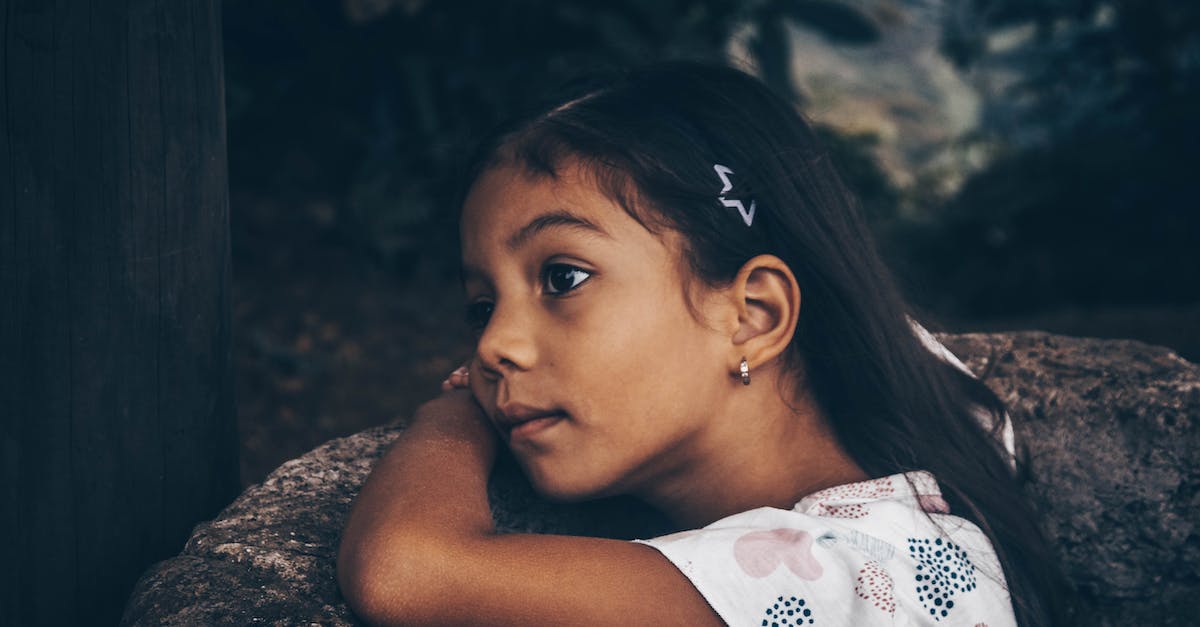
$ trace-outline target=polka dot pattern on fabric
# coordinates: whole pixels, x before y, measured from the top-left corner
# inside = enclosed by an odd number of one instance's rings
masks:
[[[867,516],[867,510],[859,503],[838,503],[837,501],[860,499],[866,501],[890,497],[896,492],[890,478],[884,477],[877,479],[833,487],[818,492],[810,497],[820,502],[815,513],[818,515],[838,518],[855,519]]]
[[[918,599],[936,622],[946,617],[955,605],[954,597],[958,594],[973,591],[977,586],[975,568],[964,550],[952,542],[941,538],[929,539],[908,538],[910,556],[917,561],[915,580]]]
[[[894,615],[896,607],[894,592],[894,583],[891,577],[881,565],[874,561],[868,561],[859,572],[855,589],[857,595],[890,615]]]
[[[818,515],[836,518],[854,519],[863,518],[868,514],[866,510],[861,504],[844,504],[838,505],[828,504],[821,504],[818,510]]]
[[[787,598],[780,596],[765,609],[761,625],[765,627],[789,627],[816,624],[811,607],[806,603],[805,599],[793,596]]]

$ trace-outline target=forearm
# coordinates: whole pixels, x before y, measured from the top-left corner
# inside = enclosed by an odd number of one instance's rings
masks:
[[[338,557],[338,580],[344,597],[357,616],[371,625],[488,625],[520,627],[528,625],[590,625],[661,624],[720,625],[722,621],[682,573],[657,550],[640,544],[618,540],[547,534],[495,533],[485,488],[499,443],[491,424],[465,390],[428,402],[375,468],[363,488],[348,519]]]
[[[468,392],[460,391],[457,399],[444,397],[424,406],[373,470],[356,499],[343,533],[338,559],[338,577],[344,593],[357,611],[370,604],[374,614],[393,614],[380,607],[406,603],[399,595],[436,596],[437,577],[460,558],[453,553],[469,545],[472,540],[495,532],[487,496],[487,483],[496,451],[496,437],[478,409],[462,400]]]

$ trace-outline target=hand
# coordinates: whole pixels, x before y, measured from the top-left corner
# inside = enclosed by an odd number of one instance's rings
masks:
[[[469,371],[468,366],[464,364],[450,373],[450,375],[441,383],[441,388],[444,393],[455,389],[469,389]]]
[[[488,438],[476,431],[476,435],[490,441],[494,445],[499,443],[500,434],[485,413],[470,388],[469,361],[451,372],[441,385],[443,395],[427,402],[418,409],[417,420],[423,414],[436,414],[442,417],[433,419],[441,421],[448,420],[454,421],[463,420],[487,425],[486,430],[492,437]],[[445,418],[448,413],[453,418]],[[467,416],[475,416],[474,421]]]

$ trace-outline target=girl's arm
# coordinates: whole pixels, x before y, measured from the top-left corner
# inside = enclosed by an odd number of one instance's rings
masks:
[[[666,558],[649,546],[617,540],[554,535],[496,534],[487,495],[487,482],[499,442],[491,425],[468,391],[455,390],[424,405],[369,476],[353,506],[341,540],[337,566],[339,586],[357,615],[373,624],[599,625],[660,624],[724,625],[691,584]]]

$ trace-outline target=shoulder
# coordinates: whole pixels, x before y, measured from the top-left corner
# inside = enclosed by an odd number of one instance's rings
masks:
[[[1011,606],[990,544],[976,526],[959,517],[922,511],[919,498],[936,505],[935,495],[918,493],[930,485],[920,480],[910,484],[900,476],[844,486],[808,497],[793,509],[759,508],[722,519],[704,528],[636,542],[657,548],[688,579],[722,619],[732,625],[883,625],[904,624],[975,625],[981,622],[993,627],[1013,624]]]

